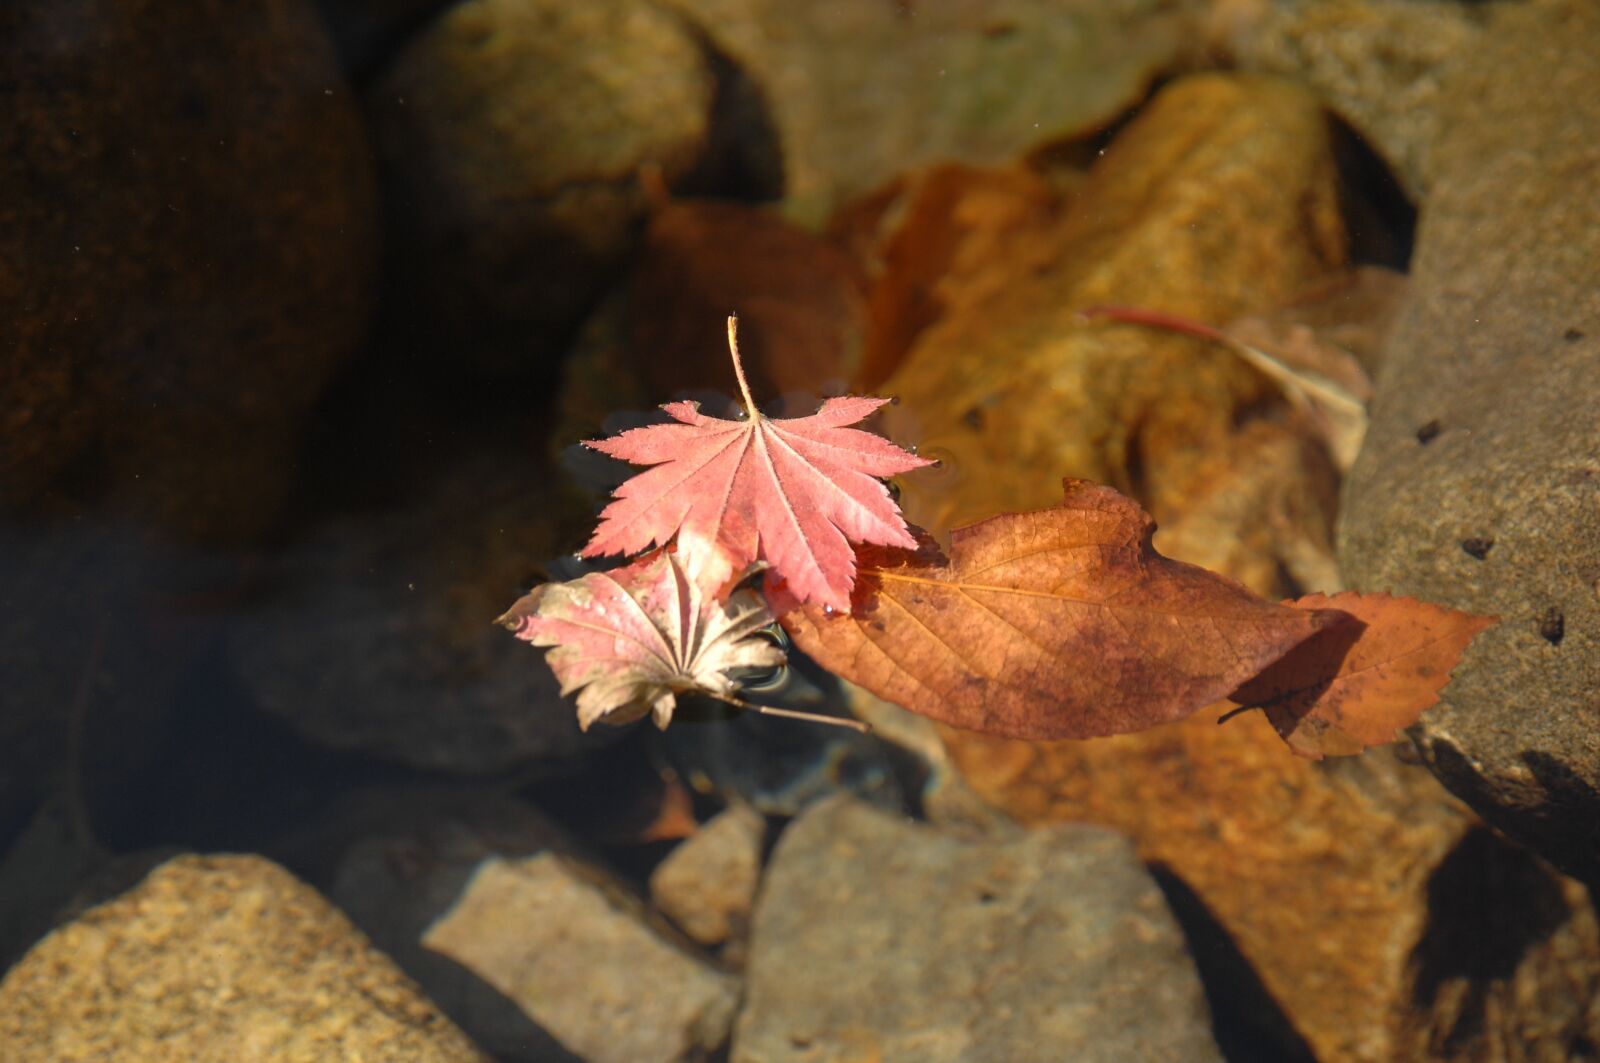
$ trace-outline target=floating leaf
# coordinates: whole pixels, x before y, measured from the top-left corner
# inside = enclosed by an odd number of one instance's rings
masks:
[[[1404,597],[1347,592],[1332,596],[1312,594],[1285,604],[1312,612],[1333,608],[1354,618],[1354,622],[1333,626],[1300,644],[1229,697],[1242,706],[1264,708],[1270,722],[1295,753],[1312,759],[1361,753],[1367,747],[1387,743],[1437,701],[1462,653],[1477,634],[1496,623],[1496,618],[1475,615]]]
[[[879,479],[931,464],[877,435],[850,427],[875,411],[888,400],[850,396],[828,399],[813,416],[775,420],[762,415],[750,395],[734,338],[735,320],[729,317],[729,344],[745,405],[746,419],[730,420],[703,415],[695,402],[675,402],[662,407],[677,423],[640,428],[585,444],[613,457],[654,467],[621,484],[584,552],[585,556],[634,553],[676,537],[692,577],[715,589],[756,559],[764,560],[787,581],[795,598],[847,609],[856,569],[850,541],[915,547],[899,509]]]
[[[1150,546],[1154,523],[1136,503],[1108,487],[1067,479],[1063,503],[1056,508],[1000,516],[954,531],[949,561],[926,539],[917,552],[862,548],[852,611],[847,615],[797,601],[780,580],[768,579],[769,602],[799,647],[825,667],[889,700],[945,723],[995,735],[1032,739],[1093,737],[1134,731],[1178,719],[1220,698],[1311,635],[1345,618],[1339,612],[1289,608],[1259,598],[1232,580],[1161,556]]]
[[[568,582],[542,585],[516,602],[498,621],[525,641],[552,648],[547,658],[566,695],[580,690],[577,703],[580,726],[586,730],[598,719],[621,725],[651,714],[659,728],[669,724],[678,694],[698,692],[728,698],[739,689],[735,669],[772,669],[784,663],[783,650],[755,633],[773,621],[765,603],[753,591],[739,590],[720,603],[703,592],[671,551],[661,551],[612,572],[592,573]]]

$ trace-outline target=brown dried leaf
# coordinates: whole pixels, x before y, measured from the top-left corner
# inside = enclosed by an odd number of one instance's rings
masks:
[[[1333,608],[1354,618],[1354,622],[1334,625],[1305,640],[1229,697],[1240,705],[1264,708],[1270,722],[1295,753],[1310,759],[1358,754],[1368,747],[1387,743],[1437,701],[1458,659],[1476,635],[1496,623],[1496,618],[1475,615],[1412,599],[1377,593],[1345,592],[1331,597],[1315,593],[1285,604],[1319,613]]]
[[[1136,731],[1183,717],[1232,689],[1317,631],[1342,619],[1340,613],[1288,608],[1261,599],[1228,578],[1158,555],[1149,543],[1155,525],[1136,503],[1108,487],[1068,479],[1060,507],[999,516],[955,531],[948,563],[928,540],[918,552],[862,548],[851,614],[839,615],[817,605],[800,606],[779,582],[768,585],[769,602],[796,643],[821,665],[889,700],[942,722],[991,734],[1022,738],[1084,738]]]

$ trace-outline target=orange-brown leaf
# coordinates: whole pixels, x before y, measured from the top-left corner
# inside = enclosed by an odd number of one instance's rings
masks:
[[[849,615],[797,603],[778,581],[768,582],[768,601],[799,647],[828,669],[884,698],[942,722],[1000,736],[1035,739],[1091,737],[1135,731],[1182,717],[1221,697],[1320,629],[1345,619],[1340,613],[1290,608],[1261,599],[1230,579],[1159,555],[1149,543],[1155,525],[1136,503],[1108,487],[1068,479],[1062,504],[1047,510],[1004,514],[954,532],[948,562],[927,539],[918,552],[864,547],[858,553],[858,577]]]
[[[1270,722],[1295,753],[1312,759],[1361,753],[1367,747],[1387,743],[1437,701],[1462,653],[1477,634],[1496,623],[1496,618],[1475,615],[1412,599],[1377,593],[1346,592],[1332,596],[1312,594],[1285,604],[1316,612],[1334,608],[1355,618],[1353,623],[1336,625],[1305,641],[1230,696],[1239,705],[1264,708]]]

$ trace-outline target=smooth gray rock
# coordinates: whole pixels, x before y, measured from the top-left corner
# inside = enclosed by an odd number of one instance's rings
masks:
[[[726,1042],[737,1000],[738,983],[654,931],[645,918],[642,906],[595,869],[551,852],[513,860],[491,857],[480,864],[453,907],[424,932],[423,945],[455,960],[504,994],[585,1063],[669,1063],[703,1059]]]
[[[915,167],[951,161],[985,164],[1007,162],[1040,145],[1096,131],[1136,104],[1154,79],[1175,61],[1186,29],[1177,5],[1154,0],[925,0],[895,3],[887,0],[814,0],[799,7],[786,0],[662,0],[694,22],[755,86],[770,125],[771,153],[781,171],[786,210],[796,220],[820,225],[837,206]],[[735,131],[746,142],[759,139],[756,130]]]
[[[1489,30],[1442,90],[1429,196],[1422,203],[1410,298],[1386,347],[1366,445],[1348,481],[1340,538],[1341,560],[1349,585],[1371,591],[1393,591],[1501,618],[1469,648],[1439,704],[1425,715],[1412,735],[1435,774],[1490,822],[1590,883],[1600,881],[1600,365],[1600,8],[1584,0],[1495,7]]]
[[[1182,935],[1160,892],[1123,837],[1097,827],[1051,827],[999,842],[965,842],[842,796],[814,804],[788,827],[774,854],[755,916],[745,1002],[734,1036],[733,1063],[786,1063],[830,1059],[873,1059],[888,1063],[1023,1063],[1030,1060],[1197,1062],[1219,1059],[1203,995]]]
[[[263,590],[230,630],[229,654],[259,705],[317,744],[431,770],[484,776],[541,762],[557,773],[576,769],[585,753],[601,748],[624,732],[603,726],[580,734],[575,713],[540,654],[493,623],[564,542],[559,493],[530,465],[509,456],[460,462],[419,483],[397,508],[348,514],[326,522],[263,569]]]
[[[328,897],[417,983],[434,1003],[500,1063],[549,1063],[570,1058],[558,1042],[514,1002],[470,968],[422,945],[423,933],[457,901],[481,863],[494,858],[517,859],[548,852],[572,853],[575,843],[531,807],[512,799],[478,794],[416,789],[378,790],[354,796],[308,832],[295,851],[298,861],[314,868],[331,856],[337,867],[329,873]]]

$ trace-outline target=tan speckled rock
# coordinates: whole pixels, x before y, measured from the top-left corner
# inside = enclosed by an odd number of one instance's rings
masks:
[[[318,894],[269,861],[249,856],[185,856],[169,861],[124,895],[87,912],[44,938],[0,982],[0,1040],[7,1063],[102,1063],[108,1059],[199,1063],[480,1063],[486,1058],[378,951]]]

